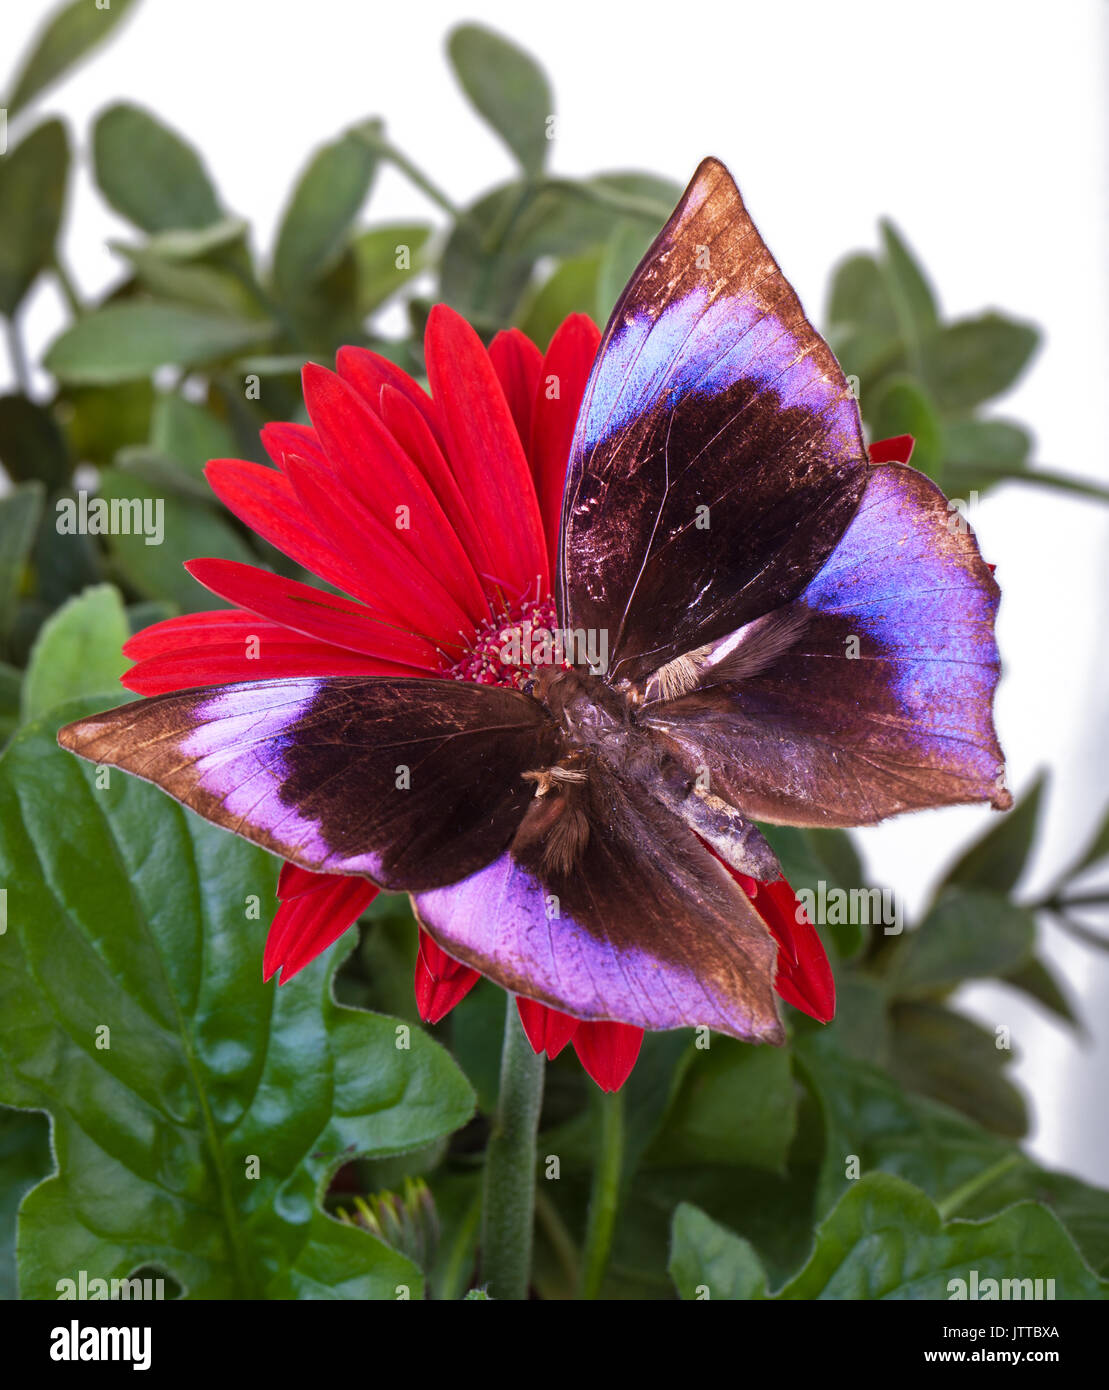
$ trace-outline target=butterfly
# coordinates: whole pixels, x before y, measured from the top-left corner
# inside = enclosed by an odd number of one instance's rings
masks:
[[[434,678],[344,675],[255,680],[155,696],[72,723],[58,734],[64,748],[150,780],[197,813],[309,871],[365,877],[386,890],[411,893],[420,923],[445,952],[518,994],[582,1019],[611,1019],[653,1030],[700,1024],[745,1040],[779,1042],[784,1034],[773,992],[778,949],[739,881],[776,882],[782,871],[757,822],[839,827],[870,824],[911,809],[985,800],[1008,807],[991,707],[1000,668],[993,628],[1000,593],[969,529],[956,524],[940,489],[904,462],[868,459],[857,401],[829,347],[812,326],[756,229],[726,168],[707,158],[620,296],[600,344],[574,430],[563,495],[554,592],[561,646],[519,689]]]

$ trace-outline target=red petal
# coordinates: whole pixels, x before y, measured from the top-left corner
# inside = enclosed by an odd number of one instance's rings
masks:
[[[541,367],[533,410],[529,454],[543,522],[551,579],[555,576],[564,484],[571,443],[585,388],[600,341],[600,331],[584,313],[568,317],[554,333]],[[550,398],[548,393],[556,388],[558,398]]]
[[[386,358],[368,349],[345,345],[337,352],[336,367],[338,375],[362,395],[372,409],[378,410],[382,389],[387,386],[403,395],[421,414],[438,442],[442,443],[438,417],[433,403],[425,391],[401,368]]]
[[[532,999],[517,996],[516,1002],[522,1026],[533,1049],[537,1054],[545,1051],[550,1059],[555,1059],[573,1037],[580,1024],[579,1020]]]
[[[473,638],[473,623],[431,572],[397,540],[396,532],[376,519],[342,481],[320,466],[290,457],[286,472],[304,511],[322,534],[332,538],[346,566],[358,566],[373,579],[373,596],[359,595],[381,617],[408,632],[417,633],[435,648],[452,653],[452,661]]]
[[[611,1021],[593,1022],[582,1021],[573,1035],[573,1045],[584,1068],[602,1090],[608,1092],[619,1090],[630,1074],[638,1057],[645,1030],[629,1025]]]
[[[284,468],[285,458],[289,454],[316,462],[326,462],[326,457],[314,430],[304,425],[282,422],[271,422],[264,426],[260,433],[261,441],[269,456],[279,468]]]
[[[264,978],[268,980],[279,968],[282,972],[280,983],[284,984],[335,941],[362,913],[379,891],[375,885],[362,878],[337,875],[319,875],[332,881],[280,904],[267,939],[263,964]]]
[[[374,591],[364,569],[348,562],[314,525],[284,473],[248,461],[224,459],[210,461],[204,472],[216,495],[239,519],[283,553],[328,582],[367,603],[374,603]]]
[[[465,550],[468,562],[476,574],[491,572],[492,560],[469,506],[458,485],[436,438],[422,415],[407,398],[389,386],[384,386],[381,393],[381,411],[384,422],[423,474]]]
[[[530,440],[532,411],[543,358],[535,344],[517,328],[497,333],[488,347],[489,357],[502,387],[521,440],[526,449]]]
[[[304,869],[294,863],[287,861],[282,864],[278,879],[277,896],[279,901],[286,901],[317,889],[324,886],[322,881],[329,879],[334,880],[334,876],[321,874]]]
[[[145,696],[195,688],[199,686],[228,684],[245,681],[316,676],[412,676],[412,670],[301,637],[249,613],[246,631],[259,638],[258,658],[249,657],[246,643],[241,636],[228,641],[212,642],[167,652],[137,662],[120,679],[125,688]]]
[[[893,462],[908,464],[914,447],[914,438],[910,435],[901,435],[870,444],[868,451],[870,462],[876,464]]]
[[[829,1022],[835,1014],[835,986],[831,967],[817,931],[808,918],[803,906],[786,880],[782,878],[772,883],[760,883],[752,901],[784,954],[779,956],[775,989],[784,1000],[822,1022]]]
[[[257,615],[225,608],[191,613],[158,622],[143,629],[129,638],[122,647],[123,655],[133,660],[139,660],[188,647],[216,644],[239,638],[257,624]]]
[[[324,368],[309,364],[303,370],[304,399],[331,468],[370,514],[447,589],[464,612],[479,618],[486,608],[482,589],[459,541],[425,477],[384,424],[376,410],[372,410],[354,388]]]
[[[420,932],[414,984],[418,1012],[425,1022],[435,1024],[448,1014],[470,990],[481,976],[478,972],[453,959],[421,927]]]
[[[435,305],[429,316],[425,338],[425,356],[434,400],[442,421],[447,457],[493,557],[493,577],[505,586],[510,600],[533,595],[546,576],[547,566],[541,516],[525,453],[497,376],[477,334],[458,314],[444,305]]]
[[[423,640],[381,620],[366,607],[327,592],[242,563],[215,558],[200,558],[186,562],[185,568],[200,584],[227,600],[315,640],[414,669],[414,673],[440,671],[441,667],[435,648]]]

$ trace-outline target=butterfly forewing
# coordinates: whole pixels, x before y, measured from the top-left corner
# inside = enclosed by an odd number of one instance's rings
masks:
[[[607,629],[611,679],[637,681],[666,662],[796,597],[817,572],[850,520],[864,485],[866,458],[857,406],[831,351],[805,318],[799,302],[756,231],[728,171],[711,158],[702,163],[676,211],[648,252],[613,312],[588,384],[572,446],[563,503],[558,588],[563,621],[570,629]]]
[[[202,816],[309,870],[367,876],[385,888],[408,891],[454,882],[493,860],[512,839],[534,789],[522,774],[555,761],[563,740],[538,703],[513,690],[428,679],[338,677],[251,682],[154,697],[70,724],[58,736],[62,745],[96,762],[111,764],[153,782]]]

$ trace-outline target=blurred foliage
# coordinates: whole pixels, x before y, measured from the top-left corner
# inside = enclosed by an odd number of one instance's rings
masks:
[[[297,171],[272,249],[259,252],[246,219],[224,203],[198,151],[151,112],[121,101],[100,112],[91,131],[92,173],[102,198],[134,231],[115,243],[119,279],[93,302],[71,281],[60,236],[77,145],[60,121],[39,115],[44,95],[133,8],[134,0],[100,11],[80,0],[58,11],[8,85],[12,143],[0,161],[0,301],[17,389],[0,400],[0,457],[12,485],[0,499],[0,739],[13,738],[0,777],[2,846],[32,899],[18,933],[26,949],[91,963],[89,932],[118,960],[99,986],[159,994],[147,945],[129,962],[126,945],[166,929],[155,903],[174,902],[181,930],[218,939],[228,926],[198,905],[197,868],[154,858],[124,874],[87,792],[88,771],[49,743],[59,703],[109,689],[121,670],[120,643],[128,630],[214,601],[180,569],[191,555],[217,555],[296,570],[212,503],[201,473],[210,456],[260,457],[257,431],[268,419],[303,419],[298,370],[349,342],[371,346],[420,376],[422,327],[430,304],[446,300],[488,336],[515,323],[543,346],[565,314],[582,310],[602,322],[681,190],[647,171],[606,171],[575,181],[548,173],[555,104],[542,67],[505,38],[472,24],[454,30],[447,49],[458,83],[518,166],[510,178],[460,208],[395,145],[376,115],[334,135]],[[1042,812],[1039,783],[954,863],[917,923],[891,922],[847,833],[768,829],[792,885],[848,904],[822,928],[837,975],[839,1018],[827,1029],[790,1010],[791,1042],[779,1052],[681,1033],[649,1035],[626,1091],[622,1205],[604,1296],[687,1297],[704,1284],[716,1298],[817,1297],[831,1289],[937,1298],[946,1264],[986,1269],[1038,1241],[1065,1298],[1097,1296],[1109,1264],[1109,1194],[1041,1168],[1020,1150],[1027,1108],[1007,1075],[1012,1039],[961,1014],[954,995],[966,980],[998,979],[1077,1028],[1066,991],[1037,952],[1039,915],[1104,949],[1089,914],[1104,913],[1109,817],[1052,890],[1033,902],[1017,895]],[[197,1140],[195,1117],[178,1119],[192,1182],[223,1195],[201,1232],[182,1218],[164,1263],[196,1291],[298,1293],[323,1279],[336,1297],[376,1294],[402,1269],[440,1298],[464,1297],[474,1278],[481,1158],[498,1084],[503,996],[484,982],[433,1033],[458,1063],[428,1042],[424,1112],[400,1103],[388,1142],[335,1115],[325,1123],[356,1137],[354,1161],[287,1155],[289,1184],[330,1173],[332,1186],[318,1250],[295,1252],[281,1195],[242,1234],[225,1196],[241,1179],[239,1158]],[[994,310],[950,323],[901,232],[885,222],[878,252],[850,255],[832,277],[826,331],[857,388],[869,436],[915,435],[915,462],[958,499],[1011,480],[1107,498],[1096,486],[1033,466],[1029,431],[985,410],[1015,383],[1039,345],[1038,329]],[[0,1111],[0,1293],[13,1293],[15,1212],[24,1194],[20,1258],[23,1293],[49,1292],[52,1257],[105,1261],[105,1275],[131,1272],[162,1176],[149,1155],[97,1171],[135,1231],[109,1249],[56,1175],[42,1110],[53,1109],[58,1161],[93,1161],[70,1114],[16,1043],[0,1044],[0,1098],[25,1109]],[[417,1024],[411,983],[417,936],[407,900],[381,895],[353,934],[279,998],[314,1038],[365,1026],[318,1004],[331,971],[338,1003]],[[540,1183],[534,1285],[544,1298],[573,1297],[598,1126],[595,1091],[571,1056],[549,1066],[540,1153],[560,1156],[561,1181]],[[274,878],[266,855],[186,819],[169,800],[131,783],[112,801],[118,844],[192,832],[214,871]],[[57,503],[83,492],[161,501],[166,543],[147,548],[137,536],[58,536]],[[50,1009],[6,950],[10,1007],[35,1023],[28,1047],[67,1050],[89,977],[71,964]],[[262,1050],[255,936],[242,945],[248,967],[210,1001],[227,1047]],[[59,913],[44,884],[63,894],[70,868],[50,858],[77,834],[113,862],[83,919]],[[19,320],[30,293],[52,280],[71,317],[39,365],[26,361]],[[428,199],[427,220],[375,222],[367,212],[382,167],[395,167]],[[151,1078],[89,1053],[79,1059],[91,1096],[138,1108]],[[190,1242],[240,1242],[238,1274],[198,1266]],[[902,1252],[900,1283],[878,1290],[867,1279],[879,1243]],[[198,1083],[230,1114],[240,1102],[216,1055]],[[295,1132],[299,1114],[273,1089],[275,1134]],[[157,1044],[148,1060],[174,1085],[174,1053]],[[364,1228],[399,1249],[372,1257]],[[478,1100],[468,1124],[462,1069]]]

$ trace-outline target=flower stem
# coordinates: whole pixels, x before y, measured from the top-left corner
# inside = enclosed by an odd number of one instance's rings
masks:
[[[600,1122],[597,1159],[595,1164],[579,1295],[582,1299],[597,1299],[603,1283],[611,1247],[619,1199],[624,1147],[624,1103],[622,1090],[599,1097]]]
[[[482,1272],[491,1296],[499,1300],[527,1300],[532,1252],[536,1171],[536,1137],[542,1100],[544,1076],[544,1057],[533,1052],[519,1019],[514,995],[508,994],[498,1102],[486,1156],[482,1236]]]

